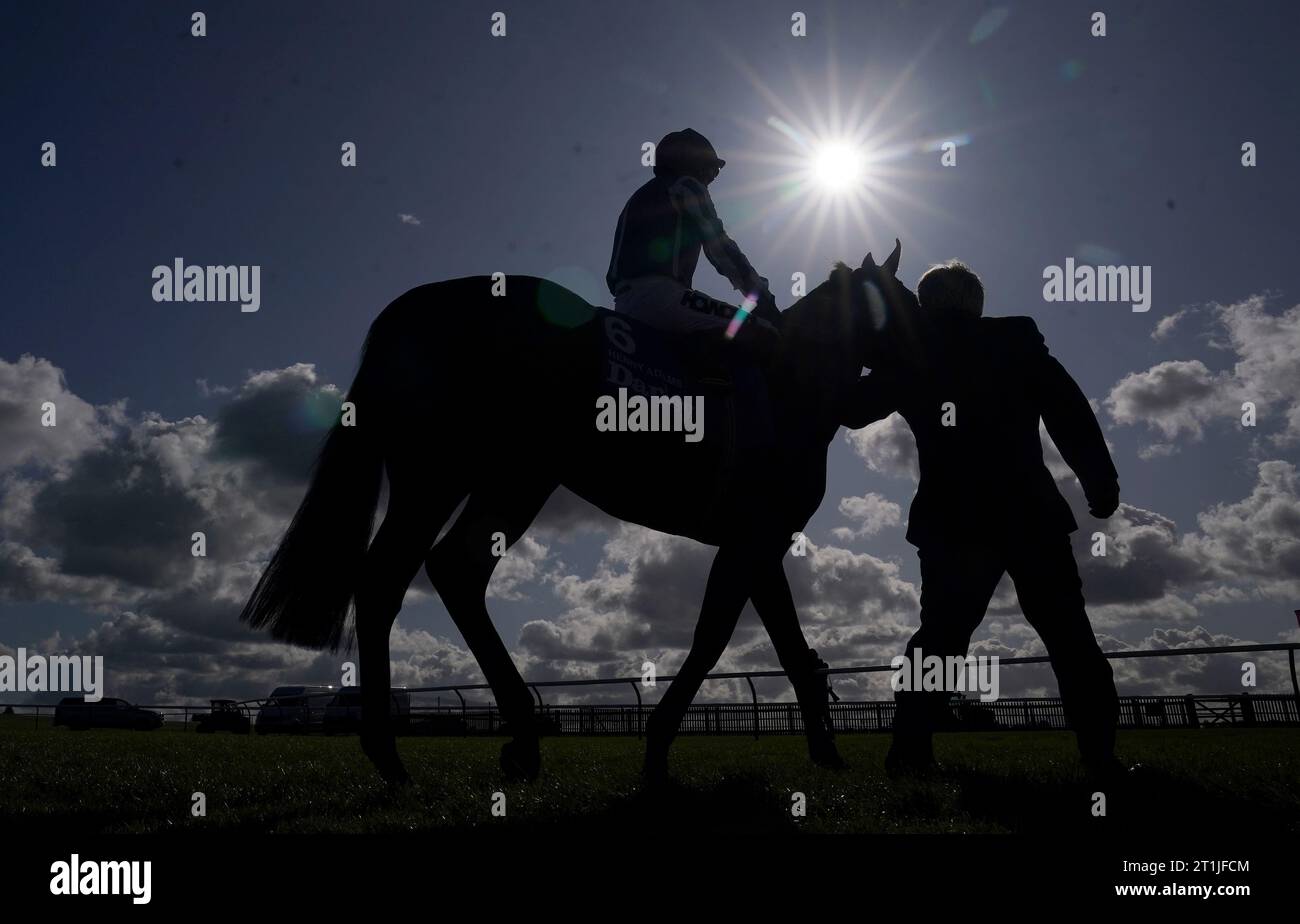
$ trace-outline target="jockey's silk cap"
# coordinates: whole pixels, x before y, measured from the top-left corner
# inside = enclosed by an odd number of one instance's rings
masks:
[[[711,166],[721,169],[725,165],[725,161],[717,156],[716,151],[708,139],[693,129],[688,128],[666,134],[656,147],[656,174],[678,176],[694,173],[703,168]]]

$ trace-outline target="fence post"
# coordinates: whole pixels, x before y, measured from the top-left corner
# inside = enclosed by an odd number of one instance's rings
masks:
[[[746,677],[751,693],[753,704],[753,734],[756,741],[759,737],[759,719],[757,697],[756,690],[751,677]]]
[[[452,689],[460,700],[462,712],[462,735],[468,735],[468,727],[466,705],[465,699],[458,689]],[[490,710],[489,712],[489,733],[490,731]]]
[[[1184,699],[1187,722],[1190,727],[1199,728],[1199,719],[1194,696],[1190,693],[1185,695]]]
[[[1242,692],[1241,697],[1243,724],[1248,727],[1252,727],[1256,725],[1256,719],[1254,709],[1254,704],[1248,692]]]
[[[1288,648],[1288,656],[1290,676],[1293,687],[1293,694],[1298,713],[1300,711],[1300,683],[1297,679],[1297,674],[1295,654],[1295,647]]]
[[[642,700],[637,681],[630,681],[637,699],[637,734],[639,739],[642,738]]]

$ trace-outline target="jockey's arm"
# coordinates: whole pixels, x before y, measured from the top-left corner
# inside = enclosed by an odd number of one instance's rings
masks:
[[[670,192],[677,207],[693,221],[699,231],[705,256],[718,272],[730,281],[733,287],[745,296],[754,295],[760,306],[771,301],[767,279],[759,275],[736,243],[727,234],[717,214],[705,185],[692,177],[682,177],[673,184]]]

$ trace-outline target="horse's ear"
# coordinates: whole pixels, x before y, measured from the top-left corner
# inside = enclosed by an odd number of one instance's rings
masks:
[[[860,268],[863,269],[873,269],[876,265],[872,255],[869,251],[864,258]]]
[[[891,275],[896,275],[901,255],[901,241],[896,238],[895,246],[892,252],[883,265],[883,268]]]

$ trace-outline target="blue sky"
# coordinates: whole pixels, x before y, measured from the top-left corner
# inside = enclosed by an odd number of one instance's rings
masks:
[[[262,694],[279,677],[331,679],[340,658],[283,649],[237,626],[238,606],[298,497],[320,426],[310,409],[349,383],[367,324],[396,295],[424,281],[497,271],[553,277],[598,304],[618,210],[646,176],[639,145],[686,125],[706,133],[729,163],[712,190],[722,219],[786,307],[793,272],[818,282],[832,265],[904,241],[903,276],[913,282],[930,262],[959,256],[983,276],[989,314],[1029,314],[1098,408],[1128,506],[1106,528],[1121,551],[1106,562],[1082,562],[1096,628],[1108,647],[1293,639],[1300,586],[1300,512],[1295,471],[1300,430],[1300,273],[1293,255],[1300,184],[1293,5],[1148,2],[1109,9],[1106,37],[1090,35],[1091,4],[918,2],[806,4],[807,37],[790,36],[790,3],[548,3],[208,3],[208,36],[192,38],[184,6],[6,3],[2,17],[4,213],[0,242],[8,288],[0,355],[0,644],[105,653],[121,694],[146,699]],[[631,675],[645,655],[679,658],[704,586],[708,549],[617,525],[560,501],[503,566],[490,607],[529,677]],[[916,554],[902,539],[911,491],[906,427],[896,419],[835,441],[827,500],[807,531],[818,553],[789,567],[812,642],[839,665],[888,659],[915,624]],[[881,171],[883,209],[815,234],[797,199],[774,209],[772,184],[791,148],[769,120],[799,118],[811,130],[854,110],[877,114],[870,139],[895,151]],[[402,615],[395,653],[399,678],[428,684],[475,675],[458,634],[421,578]],[[179,256],[190,262],[261,265],[262,308],[152,302],[150,270]],[[1044,303],[1042,269],[1069,259],[1151,266],[1153,306]],[[1235,661],[1123,668],[1120,691],[1235,688]],[[1013,600],[1000,594],[979,638],[988,653],[1038,653]],[[748,615],[723,666],[768,667],[771,653]],[[199,513],[227,539],[207,562],[188,561],[188,523]],[[60,404],[57,436],[32,424],[42,399]],[[966,136],[953,167],[941,166],[933,141]],[[729,299],[728,284],[702,264],[696,285]],[[1242,400],[1258,402],[1258,427],[1239,425]],[[509,32],[492,39],[489,16],[504,6]],[[1052,689],[1049,675],[1025,671],[1025,690]],[[341,142],[358,144],[358,167],[339,165]],[[39,165],[42,142],[57,142],[58,167]],[[1258,166],[1241,166],[1244,141],[1257,145]]]

